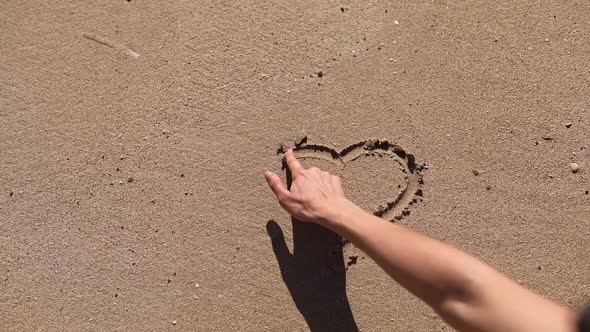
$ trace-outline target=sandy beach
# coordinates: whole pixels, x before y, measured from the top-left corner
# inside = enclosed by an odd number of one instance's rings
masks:
[[[280,208],[262,176],[267,169],[283,175],[280,147],[320,146],[296,151],[305,166],[317,166],[342,175],[347,196],[371,212],[383,210],[383,216],[473,253],[529,288],[574,309],[590,301],[590,62],[590,6],[587,1],[307,1],[70,1],[4,1],[0,6],[0,325],[2,331],[310,331],[334,330],[387,331],[452,331],[432,310],[390,279],[367,255],[330,234],[293,224],[289,215]],[[273,249],[272,240],[283,235],[294,258]]]

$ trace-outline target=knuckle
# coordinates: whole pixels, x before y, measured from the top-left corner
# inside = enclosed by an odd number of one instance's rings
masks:
[[[289,202],[289,196],[284,193],[279,193],[277,196],[277,198],[281,204],[282,205],[287,205]]]

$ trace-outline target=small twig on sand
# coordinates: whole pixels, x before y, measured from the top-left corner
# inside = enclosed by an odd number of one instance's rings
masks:
[[[109,41],[94,34],[86,33],[82,33],[83,36],[88,39],[111,48],[118,50],[133,58],[139,58],[140,55],[130,49],[125,47]]]

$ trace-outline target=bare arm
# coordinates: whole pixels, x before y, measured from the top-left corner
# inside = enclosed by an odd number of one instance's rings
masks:
[[[370,256],[394,279],[433,308],[449,324],[461,331],[537,331],[576,332],[576,313],[540,296],[514,282],[488,265],[456,248],[396,224],[389,223],[364,211],[345,198],[339,178],[315,168],[307,170],[300,165],[291,150],[285,157],[292,173],[293,182],[289,192],[275,173],[265,173],[267,181],[283,207],[297,219],[306,222],[315,222],[335,232],[352,242]]]

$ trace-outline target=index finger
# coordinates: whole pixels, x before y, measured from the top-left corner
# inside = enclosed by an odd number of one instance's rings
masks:
[[[294,177],[303,170],[302,166],[295,156],[292,149],[289,149],[285,155],[285,159],[293,177]]]

